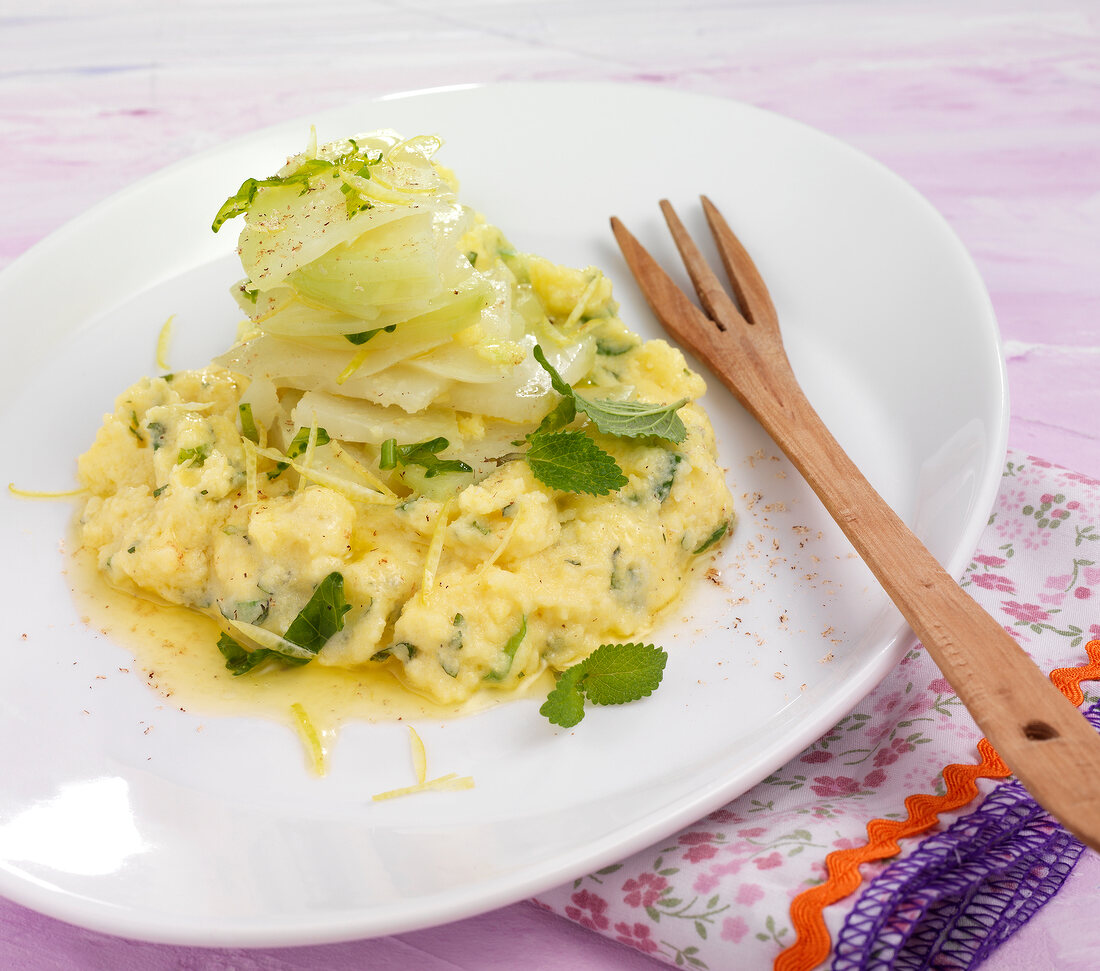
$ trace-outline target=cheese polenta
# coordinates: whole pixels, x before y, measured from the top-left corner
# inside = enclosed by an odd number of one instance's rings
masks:
[[[267,180],[248,180],[215,221],[245,216],[239,251],[247,277],[233,292],[248,317],[237,343],[206,368],[143,379],[121,394],[78,467],[90,496],[80,518],[81,540],[111,584],[127,592],[207,613],[223,625],[223,640],[191,649],[223,653],[233,672],[262,679],[265,667],[304,664],[388,669],[410,690],[447,705],[486,691],[508,694],[546,668],[563,670],[606,642],[641,638],[683,590],[697,561],[730,531],[735,517],[708,419],[696,402],[706,387],[664,341],[641,341],[620,322],[608,279],[596,269],[575,270],[514,251],[500,231],[456,201],[453,176],[431,159],[439,141],[380,132],[309,150]]]

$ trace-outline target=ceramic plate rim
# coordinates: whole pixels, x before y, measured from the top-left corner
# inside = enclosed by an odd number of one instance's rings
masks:
[[[177,944],[252,946],[322,943],[403,931],[467,917],[550,888],[588,870],[627,856],[728,801],[746,786],[719,779],[672,802],[666,810],[627,821],[617,832],[588,840],[550,863],[504,872],[497,878],[398,902],[383,916],[355,911],[311,916],[283,928],[261,919],[248,926],[200,927],[185,923],[172,925],[111,905],[107,899],[93,900],[37,883],[0,866],[0,890],[10,898],[49,915],[107,933]],[[954,246],[953,262],[975,290],[975,303],[984,307],[984,318],[973,321],[989,364],[989,386],[984,390],[992,419],[980,469],[982,476],[973,489],[971,507],[945,566],[954,574],[960,574],[975,546],[997,492],[1007,443],[1008,407],[1005,370],[993,312],[975,267],[946,222],[913,188],[862,153],[800,123],[738,102],[644,85],[579,82],[518,82],[487,85],[468,85],[403,92],[364,100],[362,106],[436,97],[514,97],[516,92],[537,91],[549,98],[605,97],[617,90],[631,98],[646,96],[662,103],[709,103],[719,110],[752,112],[851,154],[908,197],[913,208],[941,229],[946,246]],[[96,205],[30,249],[0,273],[0,305],[26,274],[36,275],[55,249],[63,250],[70,240],[152,186],[192,170],[202,159],[213,159],[288,125],[284,124],[247,134],[161,170]],[[873,688],[898,659],[912,637],[902,623],[886,637],[881,650],[861,668],[840,703],[778,740],[770,749],[771,768],[778,768]],[[323,114],[348,111],[350,105]]]

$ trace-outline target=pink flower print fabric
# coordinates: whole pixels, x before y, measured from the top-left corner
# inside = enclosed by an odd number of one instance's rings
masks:
[[[945,764],[977,762],[975,745],[981,734],[941,673],[917,643],[887,678],[851,713],[797,757],[730,804],[645,851],[538,897],[536,903],[677,968],[767,968],[795,936],[788,913],[793,897],[825,880],[824,858],[831,850],[863,845],[869,819],[905,817],[904,799],[913,792],[943,793],[942,769]],[[1013,635],[1045,671],[1084,663],[1084,643],[1100,637],[1100,482],[1018,453],[1009,453],[993,514],[960,583]],[[1030,903],[1019,912],[1027,916],[1060,887],[1081,844],[1045,835],[1044,852],[1056,845],[1062,856],[1046,860],[1043,881],[1028,889]],[[858,893],[825,912],[834,941],[865,894],[868,910],[896,905],[897,893],[869,894],[888,863],[862,866],[864,885]],[[943,839],[956,821],[960,832],[988,832],[975,803],[904,847],[895,867],[912,857],[916,867],[922,843]],[[946,878],[965,884],[969,871],[951,869],[952,853],[931,854]],[[895,928],[913,921],[877,912],[878,924]],[[1013,835],[998,834],[1003,852],[1011,853]],[[1094,687],[1086,684],[1086,707],[1098,702]],[[983,798],[1007,784],[982,783]],[[904,954],[905,942],[891,939],[892,954]],[[861,928],[878,925],[860,910]],[[1030,797],[1013,793],[1013,806]],[[967,915],[956,914],[962,927]]]

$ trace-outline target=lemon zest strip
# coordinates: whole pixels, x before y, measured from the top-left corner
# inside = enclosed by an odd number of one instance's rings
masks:
[[[295,719],[295,728],[306,746],[312,766],[316,774],[320,776],[325,775],[327,770],[326,759],[326,753],[320,735],[305,709],[300,703],[295,702],[291,706],[291,711]]]
[[[474,779],[468,776],[458,777],[456,773],[450,773],[440,777],[410,786],[391,790],[373,795],[372,799],[377,802],[415,793],[427,791],[454,791],[474,788]]]

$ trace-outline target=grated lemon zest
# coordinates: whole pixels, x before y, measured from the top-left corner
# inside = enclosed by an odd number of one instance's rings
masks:
[[[473,778],[468,776],[458,777],[456,773],[450,773],[440,777],[410,786],[391,790],[373,795],[372,800],[381,801],[425,791],[454,791],[474,788],[475,784]]]
[[[366,466],[359,461],[337,442],[334,442],[334,456],[346,465],[365,481],[368,485],[390,498],[397,499],[396,494],[378,477]]]
[[[443,549],[445,536],[454,502],[453,497],[446,501],[442,507],[430,541],[425,560],[421,588],[419,592],[421,603],[426,604],[435,584],[435,579]]]
[[[246,474],[246,489],[248,504],[255,504],[258,500],[257,469],[257,460],[256,445],[249,439],[242,437],[241,441],[245,452]]]
[[[366,360],[372,351],[365,346],[353,356],[346,367],[340,373],[336,379],[337,385],[342,384],[358,370]]]
[[[174,314],[169,316],[160,329],[156,345],[156,361],[158,368],[164,371],[170,371],[170,367],[167,361],[167,351],[172,329],[172,325],[175,318]]]
[[[516,516],[506,529],[500,542],[491,555],[480,566],[476,572],[475,579],[480,578],[497,560],[507,546],[518,525],[519,518]]]
[[[591,281],[571,311],[568,317],[562,326],[562,330],[567,331],[578,321],[601,279],[601,275],[596,274]]]
[[[310,759],[312,767],[317,775],[324,776],[327,770],[326,753],[320,735],[305,709],[300,703],[295,702],[290,707],[295,719],[295,727],[299,735],[306,746]]]
[[[391,505],[395,503],[397,497],[393,493],[386,494],[319,469],[309,469],[276,449],[260,448],[256,447],[256,451],[258,455],[268,458],[278,463],[286,463],[303,477],[316,484],[328,487],[352,500]]]
[[[85,494],[89,491],[85,488],[81,488],[69,490],[57,491],[30,490],[17,487],[13,482],[9,482],[8,486],[8,490],[11,494],[25,498],[41,498],[46,499],[69,498]]]
[[[422,784],[426,781],[427,773],[427,759],[425,747],[421,738],[414,728],[409,726],[411,753],[417,784]]]

